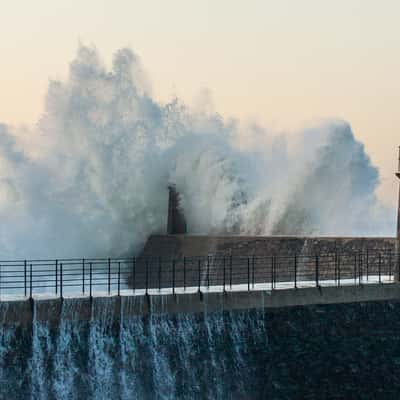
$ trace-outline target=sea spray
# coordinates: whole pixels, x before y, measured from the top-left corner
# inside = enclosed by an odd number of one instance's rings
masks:
[[[219,117],[217,112],[203,112],[189,107],[177,100],[164,104],[157,101],[143,80],[143,69],[137,56],[130,49],[121,49],[116,53],[111,67],[105,66],[95,48],[80,46],[65,81],[50,81],[43,114],[36,126],[21,132],[18,128],[0,124],[0,215],[2,222],[0,229],[0,250],[4,258],[106,256],[138,253],[149,234],[165,232],[167,219],[167,184],[171,182],[177,185],[190,233],[365,235],[393,235],[395,210],[387,210],[376,197],[379,174],[347,122],[332,120],[315,125],[294,135],[271,135],[268,130]]]

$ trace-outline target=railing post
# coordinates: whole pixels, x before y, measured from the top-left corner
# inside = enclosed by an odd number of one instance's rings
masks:
[[[294,255],[294,288],[297,289],[297,255]]]
[[[161,291],[161,275],[162,261],[161,257],[159,257],[158,264],[158,287],[160,293]]]
[[[82,293],[85,294],[85,259],[82,259]]]
[[[120,276],[121,278],[120,264],[121,264],[119,260],[118,265],[118,281],[117,286],[118,284],[117,289],[117,295],[120,296]]]
[[[149,266],[148,261],[146,258],[145,265],[145,295],[148,295],[148,280]]]
[[[33,279],[32,264],[30,264],[30,299],[32,299],[33,289]]]
[[[92,262],[90,262],[89,265],[89,295],[91,299],[92,297],[92,272],[93,274],[92,267]]]
[[[232,255],[230,255],[230,290],[232,290],[232,276],[233,262]]]
[[[248,256],[247,261],[247,281],[248,291],[250,291],[250,260]]]
[[[334,261],[334,277],[335,285],[337,285],[337,281],[338,273],[337,268],[338,270],[337,259],[337,248],[335,248]]]
[[[207,256],[207,285],[209,291],[210,283],[210,265],[209,256]]]
[[[356,285],[357,277],[357,254],[355,254],[354,257],[354,285]]]
[[[183,283],[184,291],[186,291],[186,257],[183,257]]]
[[[363,258],[361,250],[360,249],[359,256],[359,285],[363,284],[362,283],[363,266]]]
[[[24,295],[26,298],[27,294],[27,262],[25,259],[24,264]]]
[[[58,260],[55,260],[55,293],[57,296],[58,290]]]
[[[394,273],[394,281],[397,282],[399,281],[400,277],[400,253],[397,249],[397,253],[395,253],[396,261],[396,269]]]
[[[369,278],[369,251],[367,247],[366,252],[366,279],[368,282]]]
[[[135,256],[132,261],[132,282],[133,294],[135,293],[136,279],[135,281],[136,260]]]
[[[378,269],[379,279],[379,283],[381,283],[381,253],[379,253],[378,260]]]
[[[183,291],[186,292],[186,257],[183,257]]]
[[[60,263],[60,297],[62,300],[63,296],[63,265],[64,264]]]
[[[397,283],[399,281],[400,273],[400,252],[397,252],[397,254],[395,254],[396,258],[396,271],[394,275],[394,279]]]
[[[173,260],[172,263],[172,284],[173,294],[175,294],[175,260]]]
[[[272,256],[271,259],[271,290],[275,289],[274,288],[274,256]]]
[[[316,287],[319,287],[319,257],[317,254],[315,257],[315,277]]]
[[[108,259],[108,295],[110,295],[111,289],[111,261],[109,257]]]
[[[341,260],[340,255],[339,253],[337,257],[338,273],[338,287],[340,287],[341,283]]]
[[[254,254],[252,257],[252,287],[254,290],[255,284],[255,263]]]
[[[225,294],[225,271],[226,267],[225,262],[225,257],[223,257],[223,291]]]
[[[201,261],[199,258],[198,263],[198,292],[201,292]]]
[[[390,249],[389,254],[389,281],[391,281],[392,271],[392,252]]]

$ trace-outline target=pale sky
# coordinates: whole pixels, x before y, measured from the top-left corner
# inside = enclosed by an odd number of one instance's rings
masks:
[[[12,124],[34,124],[41,114],[49,78],[66,78],[69,62],[73,59],[79,43],[94,44],[108,63],[118,48],[129,46],[139,55],[152,85],[154,95],[163,102],[176,95],[189,104],[205,89],[210,89],[215,109],[224,116],[257,120],[268,128],[279,130],[294,130],[321,118],[340,118],[349,121],[357,138],[363,142],[375,165],[380,168],[382,183],[379,194],[388,205],[396,202],[397,183],[392,173],[397,165],[397,147],[400,143],[400,0],[241,0],[148,0],[144,1],[128,0],[0,0],[0,122]]]

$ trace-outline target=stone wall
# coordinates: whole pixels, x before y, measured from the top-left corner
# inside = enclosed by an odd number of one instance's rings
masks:
[[[258,283],[276,281],[310,280],[321,279],[329,280],[348,279],[358,280],[359,275],[377,274],[394,275],[396,266],[395,254],[395,238],[309,237],[274,236],[265,237],[257,236],[212,236],[190,235],[152,235],[148,240],[136,264],[136,276],[129,279],[129,286],[141,288],[146,287],[195,286],[199,284],[206,285],[241,284],[249,282]]]
[[[336,249],[344,253],[355,252],[368,249],[372,252],[379,250],[383,251],[394,250],[395,238],[389,237],[310,237],[288,236],[242,236],[182,235],[151,235],[146,243],[141,255],[147,257],[164,257],[175,258],[212,255],[227,256],[270,256],[276,254],[285,254],[290,255],[299,254],[322,253],[334,252]]]
[[[167,398],[204,398],[242,400],[247,399],[398,399],[400,387],[400,304],[397,300],[359,303],[301,306],[286,308],[225,311],[184,315],[133,316],[115,320],[113,313],[121,315],[119,308],[109,307],[111,303],[96,302],[90,320],[78,320],[79,303],[65,303],[62,309],[62,324],[53,325],[37,318],[31,328],[0,326],[0,399],[52,398],[63,399],[83,398],[87,399],[110,398],[148,399]]]

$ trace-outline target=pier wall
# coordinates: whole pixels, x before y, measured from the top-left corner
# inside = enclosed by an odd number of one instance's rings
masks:
[[[132,399],[164,398],[167,392],[170,398],[260,399],[264,398],[283,399],[397,399],[400,388],[400,289],[398,283],[374,286],[309,289],[266,292],[208,293],[159,296],[133,296],[62,299],[36,299],[32,301],[0,302],[0,399],[54,398],[61,399],[127,398]]]
[[[112,315],[114,319],[127,318],[134,316],[173,314],[194,314],[241,310],[262,309],[269,310],[300,306],[382,301],[400,301],[400,283],[391,284],[370,284],[363,286],[319,287],[265,291],[260,290],[250,291],[187,293],[152,295],[118,296],[70,298],[43,298],[0,302],[0,321],[3,326],[8,325],[26,327],[31,325],[33,321],[47,322],[51,325],[58,325],[61,319],[87,321],[104,317],[104,312]]]
[[[294,255],[322,253],[334,253],[336,250],[343,253],[349,253],[368,250],[372,253],[379,251],[394,251],[396,241],[395,237],[319,237],[285,236],[253,236],[231,235],[227,236],[199,235],[151,235],[146,243],[142,252],[143,257],[166,257],[175,258],[205,256],[210,255],[241,257],[266,257],[279,254]]]

